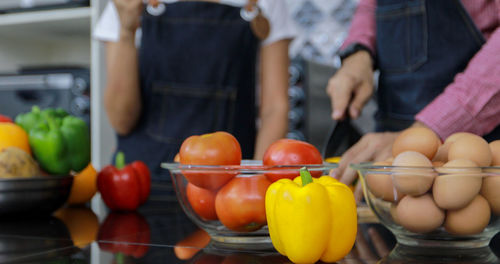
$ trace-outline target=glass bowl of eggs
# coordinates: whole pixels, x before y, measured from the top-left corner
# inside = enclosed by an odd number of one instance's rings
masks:
[[[500,140],[489,143],[480,137],[469,133],[457,133],[450,136],[442,143],[432,130],[424,128],[411,128],[402,132],[392,146],[393,157],[381,162],[354,164],[350,166],[358,171],[363,187],[365,200],[382,224],[396,236],[398,243],[409,246],[453,248],[478,248],[487,246],[494,235],[500,232]]]

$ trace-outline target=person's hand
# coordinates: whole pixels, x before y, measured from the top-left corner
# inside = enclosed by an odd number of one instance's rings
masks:
[[[331,175],[340,181],[348,185],[352,184],[357,177],[357,172],[348,166],[352,163],[356,163],[372,161],[374,162],[378,161],[382,161],[392,156],[392,146],[396,138],[400,132],[384,132],[382,133],[369,133],[365,135],[354,145],[342,155],[338,168],[332,170]],[[363,195],[360,181],[357,182],[354,193],[356,201],[360,201]]]
[[[345,118],[347,109],[351,118],[357,118],[360,114],[363,107],[372,95],[374,90],[373,83],[373,75],[372,60],[370,54],[366,51],[362,50],[355,53],[343,60],[343,65],[328,82],[327,93],[330,97],[332,104],[332,118],[335,120],[341,120]]]
[[[120,29],[121,33],[134,34],[137,29],[140,25],[140,18],[142,11],[144,7],[143,0],[113,0],[119,15],[120,23],[121,27]]]

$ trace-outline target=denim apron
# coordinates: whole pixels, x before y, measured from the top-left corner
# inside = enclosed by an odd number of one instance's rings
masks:
[[[142,19],[142,38],[139,53],[139,63],[142,111],[138,124],[131,134],[118,137],[118,149],[124,152],[128,161],[143,160],[151,170],[153,182],[152,195],[159,189],[163,189],[164,193],[171,188],[171,180],[168,171],[160,168],[160,162],[171,162],[178,151],[184,139],[192,135],[198,135],[222,130],[232,133],[240,142],[244,158],[252,158],[256,134],[256,113],[255,100],[256,58],[260,41],[252,33],[249,23],[241,18],[239,7],[207,2],[180,2],[165,4],[166,8],[161,14],[151,14],[145,10]]]
[[[476,26],[459,0],[377,0],[376,19],[376,63],[380,71],[377,98],[379,109],[376,115],[377,123],[376,131],[397,131],[409,127],[414,121],[414,116],[442,92],[453,80],[456,74],[462,72],[466,67],[469,61],[479,50],[486,40]],[[500,132],[498,128],[485,138],[499,138]]]

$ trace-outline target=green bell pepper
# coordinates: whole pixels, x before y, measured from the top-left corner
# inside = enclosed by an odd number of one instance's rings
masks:
[[[28,133],[34,128],[41,122],[45,122],[49,117],[53,118],[57,120],[56,122],[60,123],[60,120],[66,116],[68,116],[68,114],[64,109],[60,108],[47,108],[42,111],[38,106],[33,106],[31,112],[26,113],[17,115],[15,119],[15,123],[20,126]]]
[[[20,115],[16,118],[16,122],[25,129],[29,136],[29,142],[35,158],[42,169],[51,174],[60,175],[68,174],[72,170],[77,172],[82,170],[90,163],[90,137],[87,124],[80,118],[70,115],[65,110],[49,108],[42,111],[35,106],[30,113]]]

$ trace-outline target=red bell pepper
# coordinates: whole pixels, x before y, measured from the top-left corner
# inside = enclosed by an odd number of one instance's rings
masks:
[[[139,258],[145,255],[149,248],[149,244],[151,243],[150,226],[144,217],[136,212],[111,212],[100,227],[98,235],[98,245],[101,250],[117,254],[116,257],[121,259],[124,255]]]
[[[12,119],[11,118],[0,114],[0,123],[3,122],[13,123]]]
[[[116,156],[116,167],[112,165],[109,165],[104,168],[98,173],[97,182],[98,189],[105,204],[112,210],[132,211],[136,209],[148,199],[151,186],[151,178],[149,168],[141,161],[135,161],[125,166],[125,158],[123,153],[119,152]]]

